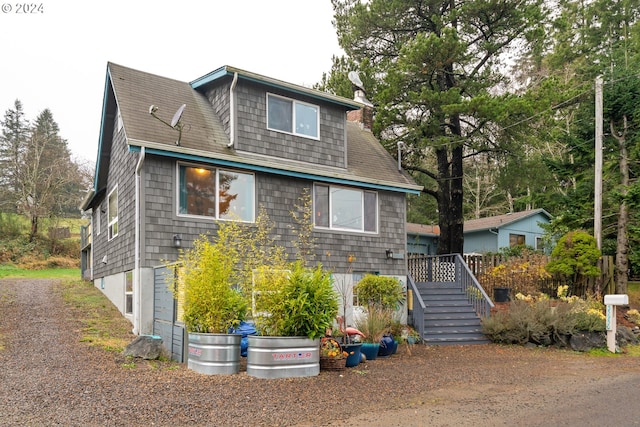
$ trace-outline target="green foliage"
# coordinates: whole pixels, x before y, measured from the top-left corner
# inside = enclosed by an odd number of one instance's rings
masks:
[[[315,254],[316,240],[313,234],[314,230],[314,217],[313,202],[309,188],[305,187],[302,194],[294,206],[294,210],[289,212],[296,226],[291,226],[293,234],[296,238],[292,242],[297,252],[297,257],[305,266],[315,258]]]
[[[438,253],[462,253],[463,184],[461,179],[451,179],[463,176],[463,158],[477,154],[500,153],[518,146],[521,141],[522,119],[532,113],[531,103],[505,92],[499,85],[507,79],[499,57],[515,42],[531,47],[540,37],[541,20],[538,1],[438,3],[413,0],[373,0],[365,3],[351,0],[332,0],[339,42],[352,62],[357,63],[362,75],[376,77],[370,81],[364,81],[368,97],[376,106],[374,132],[381,137],[384,146],[394,151],[398,141],[403,141],[407,147],[402,159],[403,166],[417,176],[425,178],[425,192],[437,200],[441,232]]]
[[[257,284],[261,297],[256,305],[257,311],[254,315],[257,328],[263,335],[282,336],[305,336],[312,339],[320,338],[332,324],[338,311],[338,297],[333,287],[330,273],[323,271],[321,264],[313,269],[305,268],[301,262],[297,262],[292,265],[289,273],[276,274],[277,287],[270,280],[264,280]],[[262,289],[259,285],[268,286]]]
[[[3,213],[0,212],[0,235],[4,236],[4,239],[11,238],[15,238],[20,236],[24,234],[26,230],[25,223],[21,221],[19,217],[13,214]]]
[[[176,279],[172,280],[172,289],[177,299],[182,302],[183,312],[183,320],[188,331],[206,333],[226,333],[246,317],[248,310],[248,304],[243,294],[233,287],[233,271],[238,259],[238,255],[233,246],[228,246],[226,227],[220,227],[216,242],[211,242],[207,236],[202,236],[194,241],[193,248],[181,253],[179,261],[182,265],[181,270]]]
[[[29,270],[9,265],[0,265],[0,278],[31,278],[64,279],[76,279],[80,277],[80,272],[79,268],[55,268],[35,270]]]
[[[559,301],[546,298],[536,299],[532,301],[516,299],[510,303],[507,310],[500,311],[482,321],[483,332],[494,342],[509,344],[522,344],[531,343],[547,346],[551,345],[566,346],[568,337],[579,332],[588,331],[605,331],[605,321],[602,304],[591,298],[585,300],[573,297]]]
[[[581,230],[576,230],[565,234],[558,242],[551,255],[551,261],[547,264],[546,268],[550,273],[564,275],[576,284],[580,277],[597,277],[601,272],[597,266],[597,262],[601,255],[597,247],[596,242],[594,237],[585,231]]]
[[[382,276],[371,274],[367,274],[358,282],[354,288],[354,293],[356,293],[361,304],[365,304],[370,307],[377,306],[393,310],[397,309],[403,302],[405,297],[401,283],[397,278],[386,276]]]
[[[365,335],[364,342],[375,343],[380,342],[384,335],[391,331],[391,326],[393,323],[393,314],[391,309],[376,304],[367,306],[366,313],[356,319],[355,327]]]

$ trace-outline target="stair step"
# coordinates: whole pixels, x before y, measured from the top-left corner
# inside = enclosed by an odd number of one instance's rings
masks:
[[[476,318],[463,319],[457,318],[453,318],[449,319],[425,319],[425,329],[432,329],[448,327],[474,327],[481,328],[482,325],[480,320]]]
[[[437,282],[431,283],[419,282],[416,286],[425,304],[424,319],[425,331],[423,335],[423,342],[427,345],[455,345],[486,344],[491,342],[482,332],[481,321],[473,307],[469,302],[466,294],[457,283],[447,282]]]
[[[462,319],[466,320],[473,319],[477,319],[478,315],[474,313],[469,313],[471,312],[464,313],[452,311],[442,311],[438,313],[424,313],[424,320],[453,319]]]
[[[424,301],[425,306],[427,307],[472,307],[467,300],[451,300],[440,299],[436,300],[428,300]]]
[[[437,305],[435,306],[428,306],[425,310],[425,314],[446,313],[467,313],[471,314],[476,315],[476,313],[472,307],[467,305]]]
[[[440,327],[437,329],[427,329],[427,332],[425,332],[425,336],[436,337],[442,337],[452,335],[458,337],[466,336],[470,336],[475,337],[476,335],[480,336],[484,336],[482,332],[482,328],[468,328],[456,326],[452,326],[450,327]]]

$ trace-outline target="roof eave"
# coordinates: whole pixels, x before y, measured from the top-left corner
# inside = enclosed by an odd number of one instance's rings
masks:
[[[223,66],[201,77],[189,82],[190,86],[194,89],[198,89],[227,76],[232,76],[237,73],[238,77],[245,80],[306,96],[335,104],[350,110],[357,110],[362,108],[365,104],[339,96],[283,81],[229,66]]]
[[[218,153],[205,153],[199,150],[190,149],[178,146],[179,150],[168,150],[166,144],[135,140],[128,140],[131,151],[138,151],[141,147],[145,147],[146,153],[169,157],[180,160],[201,162],[232,167],[239,167],[251,170],[307,179],[320,180],[328,182],[346,184],[391,191],[419,195],[424,187],[412,184],[405,184],[384,180],[369,180],[338,172],[317,170],[310,172],[308,166],[287,164],[284,168],[281,162],[271,161],[267,159],[241,158],[237,156]]]

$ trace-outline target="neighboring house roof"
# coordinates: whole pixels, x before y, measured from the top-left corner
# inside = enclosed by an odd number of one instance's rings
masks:
[[[107,66],[107,72],[98,155],[93,193],[83,203],[83,209],[91,205],[93,197],[106,185],[106,179],[113,127],[113,115],[119,110],[128,143],[133,152],[144,147],[147,153],[168,156],[180,159],[205,162],[297,177],[408,193],[419,194],[421,189],[405,171],[399,171],[396,162],[369,130],[363,129],[358,123],[346,122],[347,148],[347,168],[339,168],[247,153],[227,147],[230,140],[219,117],[207,99],[199,90],[223,77],[237,74],[240,78],[321,100],[347,110],[359,109],[363,106],[355,101],[226,66],[189,83],[136,70],[109,62]],[[179,134],[149,115],[151,104],[157,107],[157,115],[168,121],[181,104],[187,104],[181,120],[185,127],[179,145],[175,144]]]
[[[491,229],[494,230],[499,228],[529,217],[541,214],[551,220],[551,215],[543,209],[535,209],[483,218],[464,221],[464,232],[471,232],[487,230]],[[440,232],[439,226],[435,225],[427,225],[412,223],[406,223],[406,233],[411,234],[433,236],[439,236]]]
[[[440,229],[438,225],[428,225],[413,223],[406,223],[406,232],[409,234],[421,235],[430,236],[439,236],[440,232]]]
[[[464,232],[473,232],[500,228],[526,218],[540,214],[544,215],[549,219],[551,219],[551,215],[543,209],[535,209],[533,210],[528,210],[483,218],[470,220],[464,222]]]

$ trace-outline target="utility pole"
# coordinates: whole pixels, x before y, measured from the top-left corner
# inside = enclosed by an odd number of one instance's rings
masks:
[[[602,247],[602,188],[603,148],[603,80],[601,76],[598,76],[595,81],[595,169],[594,220],[594,235],[599,251]]]
[[[603,145],[603,80],[601,76],[598,76],[595,81],[595,153],[594,212],[594,234],[598,250],[601,251],[602,247],[602,191]],[[603,279],[601,274],[596,277],[595,286],[595,292],[600,295],[603,285]],[[600,255],[597,265],[602,272],[603,263],[603,259]]]

